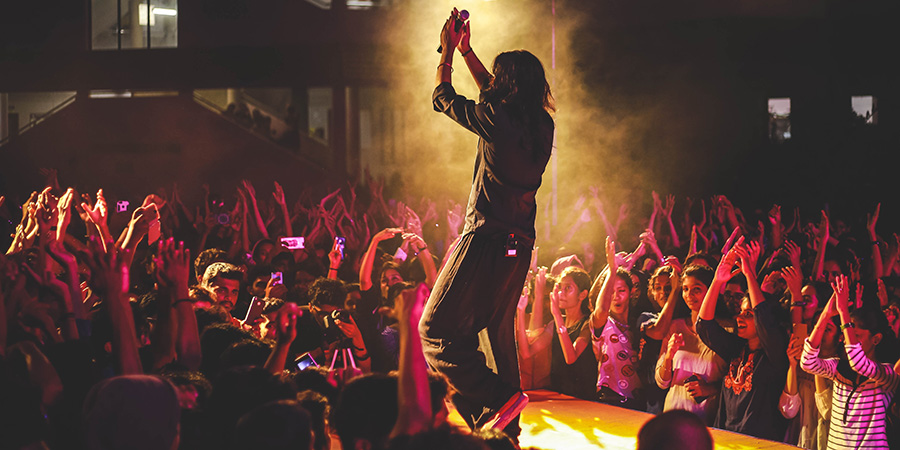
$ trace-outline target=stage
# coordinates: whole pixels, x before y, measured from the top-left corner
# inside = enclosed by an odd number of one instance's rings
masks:
[[[651,418],[650,414],[577,399],[546,390],[527,391],[531,400],[522,415],[520,443],[523,448],[532,446],[547,450],[592,450],[596,449],[613,450],[624,449],[632,450],[636,449],[636,435],[641,425]],[[796,449],[797,447],[747,436],[735,433],[711,429],[716,449],[742,450],[747,449]]]

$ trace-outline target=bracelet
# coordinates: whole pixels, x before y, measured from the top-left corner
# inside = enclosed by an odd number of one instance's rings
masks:
[[[472,48],[470,46],[470,49],[465,52],[464,51],[461,55],[464,57],[468,54],[472,52]]]
[[[855,328],[855,324],[851,322],[846,322],[848,323],[845,323],[840,326],[840,330],[843,331],[849,328]]]
[[[453,68],[451,64],[449,63],[442,63],[437,66],[440,71],[441,66],[446,66],[451,69],[451,73],[453,73]]]
[[[193,303],[193,300],[189,298],[183,298],[185,299],[180,299],[172,303],[172,308],[175,308],[179,303],[186,302]]]
[[[879,241],[877,240],[875,240],[871,242],[871,245],[879,245]]]
[[[356,346],[351,344],[352,347],[354,351],[366,351],[366,348],[364,347],[356,347]]]
[[[356,356],[356,361],[364,361],[369,359],[370,357],[371,356],[367,353],[366,352],[365,356]]]
[[[329,267],[329,271],[338,271],[338,268]]]

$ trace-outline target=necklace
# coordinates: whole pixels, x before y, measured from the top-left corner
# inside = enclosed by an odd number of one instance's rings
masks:
[[[613,321],[616,326],[623,332],[627,331],[629,327],[627,323],[625,323],[621,322],[616,319],[610,314],[608,318]]]
[[[735,395],[739,395],[743,391],[750,391],[752,388],[752,382],[754,366],[754,353],[748,353],[748,349],[746,346],[743,350],[740,358],[732,360],[728,373],[725,378],[723,383],[726,389],[732,389]]]

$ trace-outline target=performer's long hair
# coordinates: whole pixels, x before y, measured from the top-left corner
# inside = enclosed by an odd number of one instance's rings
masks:
[[[554,112],[553,98],[545,74],[542,64],[538,58],[526,50],[516,50],[500,53],[494,60],[492,71],[494,76],[484,94],[485,101],[499,101],[518,108],[527,115],[537,115],[539,111]]]
[[[542,153],[549,154],[550,142],[541,142],[545,139],[552,139],[552,135],[539,131],[548,114],[555,111],[553,99],[542,64],[536,56],[526,50],[517,50],[500,53],[495,59],[492,70],[494,77],[483,93],[483,100],[487,102],[499,102],[503,104],[513,119],[519,121],[528,129],[532,139],[530,144],[532,157],[539,160]]]

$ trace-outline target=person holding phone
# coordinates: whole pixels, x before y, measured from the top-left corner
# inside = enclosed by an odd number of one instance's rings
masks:
[[[471,26],[460,18],[455,8],[441,30],[442,51],[436,70],[436,86],[433,93],[433,107],[478,137],[473,183],[470,192],[462,236],[439,275],[425,308],[419,329],[426,358],[431,367],[445,375],[456,390],[455,406],[471,428],[502,428],[511,436],[519,435],[518,416],[528,399],[520,388],[514,321],[517,302],[525,280],[535,239],[536,194],[551,154],[555,125],[550,113],[554,111],[550,89],[540,59],[525,50],[503,52],[495,58],[491,72],[486,69],[470,45]],[[455,48],[459,50],[481,92],[478,102],[457,94],[451,76]],[[479,335],[483,330],[490,343],[494,368],[488,367],[479,349]]]

